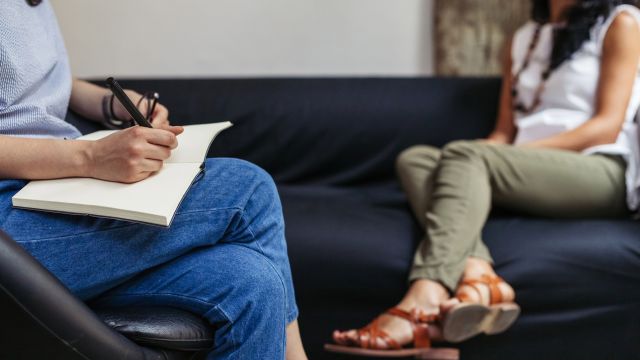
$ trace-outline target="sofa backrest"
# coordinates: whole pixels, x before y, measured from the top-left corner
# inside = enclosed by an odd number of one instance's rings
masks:
[[[235,126],[221,134],[210,150],[210,156],[238,157],[254,162],[269,171],[277,182],[291,184],[353,185],[369,182],[389,181],[394,178],[394,160],[398,153],[411,145],[424,143],[439,146],[456,139],[471,139],[486,136],[494,126],[500,84],[498,79],[468,78],[357,78],[312,79],[301,78],[297,79],[211,79],[189,80],[136,80],[122,81],[124,86],[142,91],[159,91],[162,102],[170,108],[172,122],[184,124],[232,120]]]

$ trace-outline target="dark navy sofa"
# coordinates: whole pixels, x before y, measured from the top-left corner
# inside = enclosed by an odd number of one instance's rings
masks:
[[[289,250],[300,310],[300,326],[311,360],[339,358],[321,350],[334,328],[360,327],[400,299],[407,287],[406,280],[413,252],[422,234],[394,175],[394,159],[400,151],[414,144],[443,145],[455,139],[472,139],[486,136],[494,125],[499,87],[499,79],[383,78],[344,78],[336,79],[227,79],[205,80],[143,80],[123,81],[124,85],[141,91],[158,90],[175,123],[187,124],[231,120],[236,126],[221,134],[210,150],[210,156],[238,157],[254,162],[268,171],[277,182],[284,209]],[[496,208],[482,235],[494,255],[498,273],[513,285],[524,314],[510,331],[498,336],[476,338],[461,345],[462,359],[640,359],[640,223],[630,220],[561,220],[525,217]]]

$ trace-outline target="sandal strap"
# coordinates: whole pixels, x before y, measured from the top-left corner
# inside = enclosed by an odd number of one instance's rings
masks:
[[[438,319],[438,315],[432,314],[428,314],[420,310],[416,309],[410,312],[408,312],[398,308],[392,308],[386,311],[386,314],[398,317],[410,322],[412,327],[414,347],[417,348],[431,348],[431,341],[428,329],[430,324],[435,323]]]
[[[386,314],[402,318],[408,321],[413,324],[416,323],[422,324],[422,323],[426,324],[435,323],[438,319],[438,315],[434,314],[428,314],[423,311],[416,309],[410,312],[408,312],[398,308],[391,308],[385,312]]]
[[[483,293],[480,288],[480,286],[484,286],[488,287],[490,297],[488,305],[491,305],[501,303],[503,300],[503,296],[502,292],[499,287],[499,284],[504,283],[503,279],[496,275],[486,275],[486,274],[476,279],[464,279],[460,285],[465,285],[470,287],[476,291],[481,301],[483,300]],[[468,297],[463,295],[458,297],[462,301],[469,300]]]
[[[393,308],[386,311],[384,314],[401,318],[409,322],[412,326],[414,347],[423,349],[432,347],[428,329],[430,324],[435,323],[438,319],[438,315],[428,314],[417,309],[409,312],[397,308]],[[397,341],[390,337],[388,333],[380,329],[378,317],[368,325],[358,330],[357,331],[357,344],[360,348],[376,350],[399,350],[403,348]]]
[[[388,349],[394,350],[398,350],[402,348],[402,346],[398,344],[398,342],[391,338],[385,331],[381,330],[378,327],[376,336],[386,343]],[[376,344],[377,346],[377,341]]]

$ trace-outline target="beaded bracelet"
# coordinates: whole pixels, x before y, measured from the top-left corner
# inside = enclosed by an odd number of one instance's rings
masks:
[[[102,102],[103,123],[107,128],[114,129],[122,129],[127,128],[133,125],[133,121],[128,119],[121,119],[116,116],[113,107],[114,99],[114,95],[110,94],[103,97]]]

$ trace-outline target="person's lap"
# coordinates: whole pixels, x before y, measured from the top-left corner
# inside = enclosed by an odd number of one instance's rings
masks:
[[[263,349],[284,349],[285,344],[284,340],[285,326],[297,317],[297,313],[287,305],[287,287],[273,263],[259,253],[242,245],[230,243],[219,243],[214,246],[201,247],[175,259],[144,272],[90,301],[91,307],[152,306],[166,306],[179,308],[199,314],[215,327],[215,352],[220,353],[233,353],[241,342],[253,342],[253,352]],[[265,354],[264,359],[274,356]],[[276,346],[276,341],[280,341],[280,346]]]
[[[231,323],[241,316],[248,297],[261,296],[259,291],[246,288],[253,285],[266,283],[272,289],[281,289],[282,294],[269,294],[266,298],[281,297],[286,303],[281,313],[288,323],[297,316],[281,216],[280,204],[274,184],[265,172],[246,162],[227,159],[208,159],[204,173],[195,182],[181,204],[170,227],[166,228],[114,220],[22,210],[10,208],[11,197],[25,182],[9,180],[0,181],[0,226],[83,300],[92,300],[95,304],[115,306],[131,304],[163,304],[184,308],[202,315],[214,323]],[[243,297],[243,301],[236,302],[236,297]],[[272,316],[279,316],[276,310]]]
[[[441,150],[430,146],[416,146],[405,152],[400,177],[408,178],[418,176],[421,181],[432,174],[437,167],[443,152],[479,158],[486,168],[486,174],[490,179],[493,204],[503,208],[537,216],[567,217],[620,216],[627,215],[625,199],[625,163],[620,157],[597,154],[588,156],[577,152],[545,148],[530,148],[506,145],[495,145],[482,142],[465,140],[451,142]],[[420,197],[431,198],[430,194],[424,194],[424,189],[420,189]],[[410,172],[410,176],[402,173]]]

